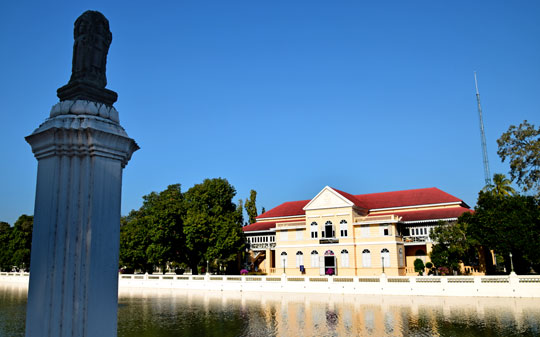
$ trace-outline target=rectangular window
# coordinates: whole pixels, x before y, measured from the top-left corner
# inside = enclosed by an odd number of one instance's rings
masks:
[[[316,231],[312,231],[311,234],[311,238],[312,238],[316,239],[318,236],[318,232]]]
[[[370,228],[369,225],[362,225],[361,228],[361,236],[364,237],[369,237]]]
[[[341,256],[341,266],[346,268],[349,267],[349,257],[348,253],[342,253]]]
[[[298,241],[303,240],[303,231],[301,230],[296,230],[296,240]]]

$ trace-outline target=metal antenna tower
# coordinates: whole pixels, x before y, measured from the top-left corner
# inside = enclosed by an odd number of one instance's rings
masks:
[[[485,185],[487,186],[491,185],[491,176],[489,168],[489,164],[487,150],[484,128],[481,105],[480,100],[480,96],[478,88],[476,72],[474,72],[475,85],[476,89],[477,106],[478,110],[480,127],[481,139],[482,150],[483,156],[483,161],[485,180]]]

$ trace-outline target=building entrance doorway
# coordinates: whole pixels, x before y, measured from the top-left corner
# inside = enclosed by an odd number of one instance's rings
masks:
[[[320,265],[321,266],[320,270],[320,274],[323,275],[337,275],[337,267],[336,258],[334,252],[331,250],[327,250],[321,258]]]

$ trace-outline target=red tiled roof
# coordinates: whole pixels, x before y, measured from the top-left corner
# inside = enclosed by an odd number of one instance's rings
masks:
[[[272,222],[258,222],[242,227],[243,232],[258,231],[268,230],[274,228],[275,228],[276,221]]]
[[[456,202],[463,202],[463,201],[437,188],[433,187],[431,188],[427,188],[399,191],[378,193],[358,195],[355,196],[359,201],[365,203],[369,209],[389,208],[410,206]]]
[[[361,201],[355,196],[337,189],[333,188],[331,188],[352,202],[358,207],[365,209],[368,209],[367,205]]]
[[[413,189],[400,191],[376,193],[368,194],[354,195],[335,189],[334,190],[352,202],[358,207],[366,209],[371,209],[390,208],[423,205],[457,202],[462,203],[465,207],[469,207],[463,201],[437,188],[433,187],[431,188]],[[298,216],[305,215],[303,208],[312,200],[296,201],[286,202],[258,216],[257,219],[273,218],[291,216]]]
[[[296,201],[286,202],[278,206],[271,209],[260,215],[256,217],[257,219],[264,218],[283,217],[287,216],[304,215],[305,213],[303,209],[311,200],[303,200],[301,201]]]
[[[413,221],[432,220],[443,219],[456,218],[466,212],[472,213],[473,211],[465,207],[451,207],[449,208],[431,209],[427,210],[409,211],[398,211],[379,213],[368,215],[368,217],[371,216],[385,215],[394,214],[398,216],[402,217],[401,222]]]

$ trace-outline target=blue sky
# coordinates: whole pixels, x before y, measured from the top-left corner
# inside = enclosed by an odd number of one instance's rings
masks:
[[[0,114],[0,221],[14,222],[19,215],[33,213],[37,163],[24,139],[47,118],[51,107],[58,101],[55,90],[68,82],[71,70],[73,21],[86,9],[100,10],[109,20],[113,38],[107,65],[108,88],[117,92],[121,124],[141,147],[124,170],[122,215],[141,205],[143,195],[180,182],[184,191],[205,178],[224,177],[237,188],[237,198],[246,198],[252,188],[258,192],[258,205],[269,209],[285,201],[312,198],[326,185],[357,194],[436,186],[473,206],[484,181],[473,73],[477,70],[492,173],[508,173],[509,164],[499,162],[496,140],[511,124],[518,124],[525,119],[538,126],[540,118],[540,1],[370,1],[288,1],[176,1],[168,3],[95,1],[46,2],[4,1],[0,6],[1,49],[0,62],[2,110]]]

